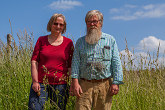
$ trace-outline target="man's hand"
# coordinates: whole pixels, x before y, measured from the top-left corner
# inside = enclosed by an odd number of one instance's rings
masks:
[[[81,87],[78,82],[78,79],[73,78],[72,81],[70,89],[70,94],[73,95],[74,95],[79,98],[82,93],[83,93]]]
[[[111,96],[118,94],[119,89],[119,85],[113,84],[112,84],[110,88],[110,92]]]
[[[33,82],[32,88],[35,92],[39,92],[40,90],[40,84],[37,82]]]

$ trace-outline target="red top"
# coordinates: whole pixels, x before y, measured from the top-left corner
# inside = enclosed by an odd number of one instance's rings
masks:
[[[43,83],[51,84],[53,85],[62,84],[66,84],[68,79],[69,74],[67,69],[71,67],[71,62],[73,54],[74,47],[73,44],[72,40],[63,36],[63,42],[59,46],[55,46],[51,45],[48,41],[48,34],[47,36],[43,36],[39,37],[36,43],[31,60],[31,61],[34,60],[38,62],[38,82]]]

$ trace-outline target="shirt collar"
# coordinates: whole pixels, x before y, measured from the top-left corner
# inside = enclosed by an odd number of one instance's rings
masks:
[[[101,39],[105,39],[106,38],[105,33],[102,32],[101,37]]]

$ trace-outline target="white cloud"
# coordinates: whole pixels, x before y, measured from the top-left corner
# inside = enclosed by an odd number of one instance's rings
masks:
[[[164,68],[165,64],[165,58],[163,57],[159,57],[158,61],[161,67],[162,65]]]
[[[138,6],[135,5],[127,4],[123,7],[130,8],[136,8]]]
[[[118,13],[122,10],[115,8],[114,8],[110,10],[110,13]]]
[[[112,19],[117,20],[126,20],[124,21],[133,20],[137,18],[134,16],[126,16],[128,17],[124,16],[115,16],[113,17],[112,18]]]
[[[148,5],[142,7],[146,10],[149,10],[154,8],[154,5],[152,4]]]
[[[71,0],[59,0],[54,2],[53,2],[48,6],[53,10],[68,10],[74,8],[76,6],[82,6],[82,3],[78,1],[74,0],[75,1]]]
[[[137,46],[137,47],[133,48],[135,49],[133,53],[132,52],[128,50],[128,51],[123,50],[120,52],[122,64],[124,64],[126,68],[133,67],[133,69],[138,69],[139,67],[143,67],[145,70],[146,66],[148,68],[155,68],[158,63],[158,67],[162,67],[165,66],[165,40],[162,40],[157,38],[153,36],[149,36],[141,40]],[[158,46],[159,48],[159,54],[157,57]],[[160,43],[160,47],[159,45]]]
[[[136,52],[135,55],[137,57],[144,57],[142,58],[148,57],[147,53],[145,52]]]
[[[128,50],[129,51],[124,50],[123,49],[120,53],[122,60],[126,60],[124,61],[128,63],[130,60],[134,59],[134,56],[132,52]]]
[[[116,8],[110,9],[111,19],[118,20],[132,20],[146,18],[156,18],[165,17],[165,4],[151,4],[143,6],[130,5],[128,4],[120,8]]]
[[[128,50],[129,51],[123,50],[119,53],[126,56],[128,56],[128,53],[131,57],[133,54],[132,52]]]
[[[159,52],[162,53],[164,53],[165,49],[165,40],[162,40],[157,38],[153,36],[147,36],[149,37],[145,38],[139,42],[138,47],[139,50],[144,50],[153,52],[153,51],[157,52],[158,48],[158,46],[159,48]],[[160,48],[159,46],[159,42],[160,44]]]

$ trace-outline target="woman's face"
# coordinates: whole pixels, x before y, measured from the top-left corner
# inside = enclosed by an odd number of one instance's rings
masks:
[[[51,33],[58,34],[59,34],[63,31],[64,27],[64,21],[62,17],[57,17],[57,19],[53,21],[53,23],[51,29]]]

